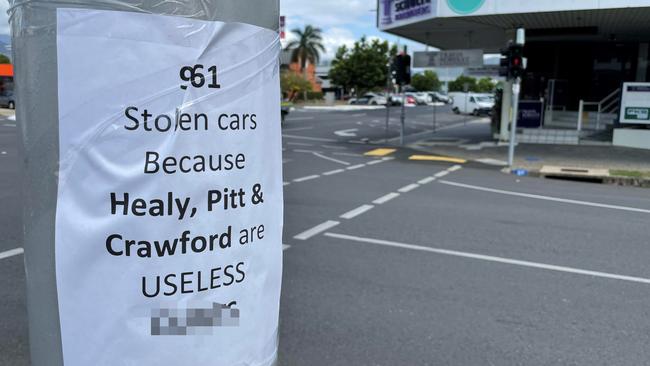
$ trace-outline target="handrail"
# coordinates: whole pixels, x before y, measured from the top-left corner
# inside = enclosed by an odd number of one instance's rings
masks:
[[[586,106],[597,106],[596,130],[600,130],[600,122],[602,113],[606,113],[612,106],[617,106],[620,99],[621,88],[618,88],[598,102],[585,102],[584,100],[580,100],[579,106],[578,119],[578,128],[579,133],[582,129],[584,108]]]

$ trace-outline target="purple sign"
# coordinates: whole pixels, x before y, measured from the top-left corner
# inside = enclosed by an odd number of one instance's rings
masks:
[[[437,2],[437,0],[381,0],[383,9],[381,23],[383,25],[389,25],[393,23],[424,15],[431,14],[433,9]]]

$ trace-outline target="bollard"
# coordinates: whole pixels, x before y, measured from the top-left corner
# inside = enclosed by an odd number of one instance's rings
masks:
[[[60,167],[70,163],[65,157],[59,155],[61,139],[66,140],[67,131],[60,131],[59,106],[71,90],[58,88],[66,82],[59,73],[66,65],[59,65],[59,61],[70,62],[57,46],[57,9],[98,10],[101,20],[106,13],[135,14],[146,16],[166,16],[162,23],[178,24],[176,28],[165,28],[174,32],[186,32],[182,20],[195,27],[199,34],[203,29],[190,21],[201,21],[250,24],[277,32],[279,19],[279,0],[256,0],[244,1],[210,0],[188,0],[169,2],[155,0],[91,1],[74,0],[70,1],[29,1],[11,0],[10,19],[12,33],[13,57],[16,73],[16,113],[20,131],[23,162],[24,241],[31,361],[34,366],[82,365],[85,356],[77,353],[86,352],[99,355],[86,364],[100,365],[153,364],[162,365],[175,364],[173,351],[178,349],[180,344],[187,346],[200,345],[191,352],[198,354],[187,360],[187,364],[205,364],[222,365],[222,355],[215,352],[220,342],[227,342],[231,339],[240,339],[236,332],[245,328],[219,328],[213,332],[220,332],[221,337],[213,337],[214,347],[206,348],[208,336],[198,343],[178,335],[168,334],[165,339],[160,333],[170,332],[171,326],[163,315],[158,318],[159,322],[165,321],[169,328],[158,323],[158,339],[154,333],[154,318],[151,314],[151,334],[137,338],[135,334],[144,334],[144,329],[131,329],[137,325],[148,324],[150,308],[145,309],[134,306],[133,311],[143,313],[129,315],[125,313],[114,314],[115,328],[124,330],[125,338],[105,339],[105,344],[98,344],[92,349],[79,349],[73,344],[98,335],[111,333],[102,328],[108,323],[87,324],[87,331],[76,335],[76,340],[69,335],[62,337],[62,328],[71,329],[73,320],[61,312],[57,284],[57,269],[68,274],[70,266],[77,266],[87,272],[79,272],[79,288],[89,289],[82,280],[86,274],[90,278],[101,278],[101,274],[92,271],[94,267],[86,262],[73,263],[55,262],[55,258],[67,258],[65,253],[55,252],[55,243],[59,235],[66,230],[76,228],[65,224],[75,212],[66,211],[71,201],[59,202],[60,184],[64,178]],[[253,166],[241,177],[260,175],[260,181],[265,183],[266,197],[274,217],[266,228],[266,235],[273,238],[269,244],[275,266],[271,274],[259,269],[250,268],[249,276],[254,282],[259,276],[278,286],[281,269],[281,222],[282,217],[281,194],[272,195],[268,192],[281,192],[275,185],[281,186],[281,166],[276,168],[279,175],[260,170],[260,165],[251,162]],[[169,93],[187,93],[185,99],[172,98],[156,104],[178,127],[184,117],[177,112],[178,108],[190,110],[199,108],[204,101],[201,92],[174,90]],[[267,327],[274,327],[275,338],[268,341],[267,349],[254,351],[267,353],[258,357],[240,361],[242,365],[249,364],[272,365],[277,357],[277,309],[280,304],[259,304],[254,306],[272,308],[275,315],[269,318]],[[278,84],[277,91],[267,95],[268,99],[277,99],[277,117],[268,112],[263,125],[272,127],[260,127],[263,133],[269,132],[274,150],[279,147],[280,105]],[[105,253],[98,260],[97,268],[111,268],[123,266],[128,262],[143,268],[157,268],[163,272],[167,258],[159,258],[160,267],[150,264],[154,261],[116,260]],[[162,141],[158,153],[172,152],[182,147],[173,141],[180,141],[180,134],[170,134],[166,141],[158,135],[150,135],[133,133],[139,141],[155,141],[154,145]],[[215,307],[196,306],[191,314],[229,314],[239,316],[232,303],[215,304],[222,299],[214,295]],[[102,136],[112,136],[107,132],[96,140],[88,139],[90,147],[83,147],[76,161],[86,159],[95,163],[102,161],[92,154],[94,141],[102,141]],[[132,290],[136,288],[134,283],[113,277],[116,286],[124,286],[125,302],[136,297]],[[146,180],[147,188],[160,183],[161,190],[184,189],[178,181],[164,188],[165,176],[157,180]],[[225,79],[219,80],[223,89],[214,94],[217,99],[229,100],[227,89],[228,74]],[[221,32],[206,43],[206,52],[228,36],[228,32]],[[122,344],[130,341],[132,337],[136,346],[152,346],[141,350],[136,354],[115,354],[119,350],[133,351],[132,345]],[[195,233],[205,228],[199,225],[184,220],[177,228],[186,228]],[[210,80],[209,76],[196,78],[189,74],[183,81],[197,85]],[[100,176],[103,169],[114,176],[110,166],[99,166],[96,170],[89,171],[89,176]],[[190,297],[170,300],[179,306],[189,306]],[[279,161],[281,152],[274,151],[269,154],[273,167]],[[151,58],[144,57],[132,61],[142,63],[157,62],[153,57],[162,56],[153,54]],[[236,295],[245,299],[242,305],[247,310],[255,297]],[[101,202],[108,207],[109,199],[98,186],[97,194],[101,196]],[[93,298],[93,292],[78,293],[81,302]],[[210,179],[216,185],[232,183],[231,178],[217,179]],[[142,221],[132,220],[133,225],[124,231],[137,231]],[[155,33],[161,29],[139,28],[139,34]],[[105,183],[113,189],[119,189],[120,181],[112,180]],[[250,232],[251,237],[261,238],[259,225]],[[239,352],[246,352],[246,346],[228,345]],[[261,261],[254,252],[246,252],[245,257]],[[154,239],[156,231],[153,224],[147,233]],[[79,182],[63,182],[74,187],[85,187]],[[78,243],[102,247],[104,243],[91,242]],[[179,260],[185,265],[193,263],[186,256]],[[98,217],[98,222],[112,219],[108,212],[105,217]],[[97,230],[92,224],[78,232]],[[126,173],[125,184],[136,181]],[[84,15],[80,15],[78,24],[71,24],[72,28],[83,23]],[[105,347],[115,353],[101,353],[100,347]],[[84,213],[83,199],[96,199],[92,196],[79,199]],[[117,93],[132,93],[131,88],[125,88]],[[97,114],[104,116],[102,106],[98,105]],[[247,314],[241,313],[241,323],[245,323]],[[57,233],[57,220],[64,229]],[[100,314],[110,314],[109,309],[101,309]],[[194,295],[193,300],[206,300],[198,295]],[[128,157],[132,150],[125,149],[124,155]],[[147,194],[148,189],[133,188]],[[148,102],[142,102],[138,107],[143,109]],[[175,313],[182,310],[168,306]],[[218,320],[211,320],[204,320],[215,325]],[[257,158],[259,154],[251,153],[250,158]],[[275,112],[269,102],[267,110]],[[97,75],[101,75],[103,69],[96,69]],[[130,121],[122,116],[117,121]],[[111,126],[117,128],[119,122],[113,122]],[[233,68],[238,58],[233,57]],[[124,22],[121,26],[136,24]],[[154,96],[160,90],[151,90]],[[119,145],[124,139],[113,142]],[[216,82],[217,68],[213,75]],[[114,54],[116,59],[124,55]],[[66,314],[70,314],[70,308],[66,308]],[[191,185],[194,180],[185,180]],[[279,302],[279,287],[276,298]],[[170,68],[169,72],[180,72]],[[183,79],[182,68],[179,79]],[[237,44],[231,47],[237,51]],[[250,248],[236,248],[244,251]],[[247,292],[253,288],[244,287]],[[95,122],[90,117],[88,123]],[[105,143],[99,149],[107,147]],[[81,217],[88,222],[88,217]],[[79,313],[81,319],[85,314]],[[110,163],[120,163],[116,160]]]

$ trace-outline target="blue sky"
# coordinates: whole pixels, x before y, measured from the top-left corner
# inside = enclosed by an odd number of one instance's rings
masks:
[[[281,15],[287,16],[287,31],[309,24],[323,29],[324,43],[327,51],[323,58],[327,59],[332,58],[338,47],[344,44],[350,45],[364,35],[384,39],[394,43],[398,41],[397,37],[378,31],[376,27],[376,0],[281,0]],[[8,17],[6,13],[9,3],[5,0],[0,0],[0,35],[9,35]],[[401,44],[408,44],[409,51],[424,50],[423,45],[401,39]]]
[[[350,45],[364,35],[368,37],[385,39],[392,43],[398,43],[398,37],[378,31],[376,27],[376,0],[281,0],[281,15],[287,16],[287,31],[296,28],[302,28],[305,24],[310,24],[323,30],[324,44],[327,50],[324,59],[332,58],[338,47],[344,44]],[[407,44],[410,52],[424,50],[424,45],[400,39],[400,44]]]

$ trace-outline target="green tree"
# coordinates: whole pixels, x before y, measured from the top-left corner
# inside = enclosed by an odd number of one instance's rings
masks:
[[[359,95],[372,90],[381,89],[386,86],[387,81],[389,54],[397,54],[397,47],[390,47],[387,41],[380,41],[376,39],[369,41],[363,36],[351,49],[343,45],[338,49],[328,76],[334,84],[341,86],[348,90],[355,88],[357,94]]]
[[[437,91],[441,88],[441,83],[436,72],[429,70],[427,70],[422,73],[413,75],[411,82],[411,86],[418,91]]]
[[[291,51],[292,62],[299,62],[301,72],[306,73],[307,61],[315,65],[319,62],[321,52],[325,52],[325,48],[322,43],[321,28],[315,28],[308,24],[303,30],[297,28],[292,30],[292,31],[298,38],[289,43],[286,48]]]
[[[6,55],[2,54],[0,54],[0,64],[11,64],[11,60]]]
[[[291,71],[282,71],[280,78],[281,88],[282,93],[291,101],[294,101],[298,95],[309,93],[312,89],[311,83],[305,78],[301,75]]]
[[[466,92],[464,91],[477,92],[477,80],[473,77],[462,75],[455,80],[449,83],[449,91],[452,92]],[[467,86],[467,89],[464,87]]]
[[[485,77],[478,80],[477,84],[477,88],[476,92],[483,93],[490,93],[494,91],[496,87],[496,84],[491,78]]]

